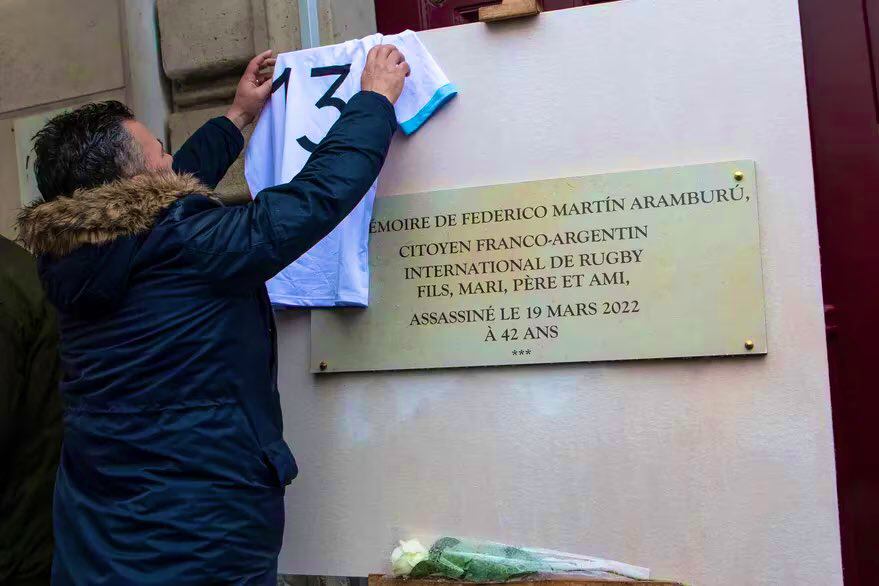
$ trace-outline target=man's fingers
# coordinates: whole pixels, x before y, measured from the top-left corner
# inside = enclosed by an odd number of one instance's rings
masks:
[[[254,75],[261,69],[265,66],[264,63],[267,60],[272,56],[272,49],[263,52],[257,55],[249,62],[245,72]]]
[[[271,83],[263,83],[257,86],[254,90],[259,96],[263,103],[267,100],[271,92]]]
[[[396,48],[391,45],[379,45],[377,48],[377,52],[376,56],[381,59],[386,59],[391,52]]]
[[[393,48],[388,57],[395,65],[404,62],[405,58],[403,54],[397,48]]]
[[[404,71],[404,75],[407,77],[409,76],[411,71],[410,68],[409,64],[405,61],[404,61],[399,64],[396,66],[400,68]]]

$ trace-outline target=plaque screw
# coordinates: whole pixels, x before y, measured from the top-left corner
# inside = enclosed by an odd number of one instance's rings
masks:
[[[754,349],[755,348],[755,344],[753,340],[749,339],[745,341],[744,346],[746,350],[750,351]]]
[[[328,363],[325,361],[321,361],[319,365],[319,367],[321,371],[325,371],[328,367]]]
[[[736,182],[741,182],[744,178],[745,177],[744,172],[738,170],[734,172],[733,176]]]

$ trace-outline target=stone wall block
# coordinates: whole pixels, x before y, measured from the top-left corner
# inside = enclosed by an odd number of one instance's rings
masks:
[[[242,69],[255,52],[253,6],[250,0],[158,0],[158,12],[163,66],[166,75],[174,81],[193,77],[208,78]]]

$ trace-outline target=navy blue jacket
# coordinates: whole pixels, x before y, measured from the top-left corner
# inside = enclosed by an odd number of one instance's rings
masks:
[[[225,206],[209,195],[243,147],[240,133],[225,117],[208,121],[174,156],[175,172],[123,180],[25,209],[20,219],[21,238],[40,256],[41,277],[49,298],[58,310],[61,330],[65,434],[55,498],[55,555],[52,580],[57,584],[274,584],[284,522],[283,489],[297,474],[297,465],[282,436],[282,420],[276,382],[276,350],[273,318],[264,282],[319,241],[353,209],[377,177],[396,126],[392,104],[378,94],[362,92],[352,98],[337,122],[292,182],[261,191],[251,205]]]

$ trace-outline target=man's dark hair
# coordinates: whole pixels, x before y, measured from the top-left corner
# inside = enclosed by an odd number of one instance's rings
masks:
[[[114,180],[134,174],[143,167],[142,151],[124,127],[123,122],[134,118],[132,112],[124,105],[116,100],[89,104],[54,117],[34,136],[35,170],[37,185],[45,200],[50,201],[59,196],[70,196],[77,189],[95,187]]]

